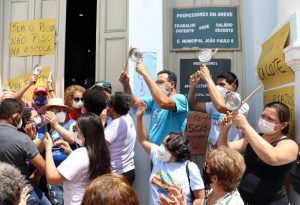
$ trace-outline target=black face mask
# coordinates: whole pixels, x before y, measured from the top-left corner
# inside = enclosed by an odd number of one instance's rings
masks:
[[[202,175],[205,187],[205,189],[210,189],[210,184],[212,183],[211,180],[211,176],[210,178],[211,175],[206,172],[207,168],[208,167],[204,166],[203,171],[203,177]]]

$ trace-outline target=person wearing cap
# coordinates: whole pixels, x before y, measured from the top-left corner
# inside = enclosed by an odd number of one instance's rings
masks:
[[[234,73],[230,72],[225,72],[218,76],[217,79],[216,86],[212,79],[208,67],[205,65],[201,65],[200,69],[190,76],[190,86],[188,96],[190,109],[196,111],[205,112],[211,114],[211,126],[208,139],[207,150],[208,152],[213,150],[217,148],[217,142],[220,131],[220,122],[228,110],[225,105],[225,101],[224,99],[227,92],[236,92],[239,82],[237,77]],[[196,102],[196,87],[201,79],[205,81],[211,98],[211,102]],[[235,126],[232,126],[229,133],[229,140],[232,141],[240,139],[242,136],[242,131]],[[249,111],[249,106],[246,102],[238,111],[246,115],[247,115]]]
[[[112,88],[111,83],[107,81],[101,80],[102,81],[98,81],[89,89],[94,89],[100,91],[109,99],[112,93]],[[114,120],[109,116],[109,112],[108,114],[107,109],[103,109],[102,113],[100,114],[100,118],[102,122],[104,127],[106,127]]]
[[[46,122],[47,131],[55,144],[59,140],[65,140],[70,144],[72,149],[76,149],[76,145],[72,129],[76,122],[75,120],[71,119],[67,121],[66,119],[67,113],[72,112],[72,108],[68,107],[69,106],[64,105],[63,99],[59,98],[51,98],[48,103],[40,108],[41,113],[45,114]],[[48,185],[49,193],[50,191],[49,197],[53,204],[63,204],[63,188],[62,183],[58,185]],[[69,154],[65,152],[63,148],[58,146],[52,147],[52,154],[54,162],[56,167],[60,165],[68,156]]]
[[[38,129],[38,137],[41,138],[43,137],[45,133],[44,126],[43,126],[45,122],[45,117],[41,112],[40,114],[39,109],[43,106],[47,104],[48,100],[48,96],[54,97],[55,95],[53,87],[51,82],[47,82],[47,87],[48,85],[49,91],[46,87],[42,86],[38,86],[34,89],[32,99],[33,101],[24,102],[25,106],[25,107],[29,107],[35,109],[38,113],[42,121],[42,123],[37,127]],[[17,91],[15,92],[14,97],[15,99],[20,100],[21,100],[26,91],[32,86],[36,83],[38,76],[36,75],[32,75],[31,80]]]
[[[151,113],[151,118],[149,134],[149,140],[155,144],[160,145],[167,134],[173,131],[183,132],[185,130],[186,126],[188,111],[188,103],[187,98],[183,95],[176,92],[177,77],[175,73],[167,70],[163,70],[158,72],[156,81],[153,80],[144,63],[140,61],[136,65],[136,70],[144,79],[151,93],[151,97],[148,97],[139,99],[133,95],[134,102],[133,107],[137,108],[141,102],[147,103],[147,112],[150,111]],[[119,80],[123,86],[125,92],[132,95],[131,88],[129,82],[129,78],[126,72],[122,72]]]
[[[98,81],[89,89],[97,89],[102,92],[107,96],[109,97],[111,95],[112,91],[112,87],[110,82],[106,81]]]

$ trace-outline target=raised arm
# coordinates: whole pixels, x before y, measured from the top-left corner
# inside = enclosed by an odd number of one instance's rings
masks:
[[[189,83],[190,85],[188,94],[189,106],[191,110],[197,111],[206,112],[205,102],[197,102],[196,97],[196,87],[199,83],[201,79],[198,72],[196,72],[190,76]]]
[[[53,84],[53,82],[51,81],[47,81],[47,87],[49,94],[49,98],[55,98],[56,96],[55,90]]]
[[[244,153],[246,149],[247,143],[248,145],[248,140],[245,138],[240,139],[235,141],[230,142],[228,141],[228,137],[229,129],[231,128],[232,124],[232,113],[228,112],[227,113],[223,118],[221,121],[220,127],[220,131],[219,136],[217,142],[217,147],[225,146],[238,151],[241,153]]]
[[[272,166],[278,166],[286,164],[296,160],[298,151],[298,147],[296,143],[292,140],[285,140],[281,141],[274,147],[266,140],[258,134],[255,130],[248,122],[246,118],[243,114],[234,112],[233,117],[234,121],[239,128],[244,132],[245,138],[250,142],[251,146],[260,159],[261,159],[266,163]]]
[[[31,79],[23,86],[17,91],[15,92],[14,97],[15,99],[20,100],[21,100],[21,99],[26,91],[33,85],[34,85],[37,79],[37,76],[36,75],[32,75]]]
[[[127,73],[123,71],[120,76],[119,78],[119,82],[123,85],[124,92],[132,96],[133,100],[133,102],[132,107],[137,108],[139,105],[141,101],[140,99],[133,95],[131,87],[129,82],[130,80],[130,79]]]
[[[147,107],[147,105],[145,103],[141,102],[138,108],[136,115],[137,121],[137,125],[136,130],[139,142],[147,153],[150,154],[151,150],[151,149],[153,145],[148,139],[146,131],[144,127],[142,119],[145,111]]]
[[[152,77],[148,72],[146,66],[143,62],[139,61],[141,62],[137,62],[136,67],[136,71],[141,75],[142,75],[147,85],[154,100],[160,108],[170,110],[175,111],[177,110],[176,105],[176,103],[174,99],[164,93],[155,82]]]
[[[211,100],[218,111],[225,114],[229,110],[225,107],[225,103],[224,98],[219,92],[216,88],[215,84],[212,79],[210,73],[210,72],[206,65],[202,65],[198,71],[197,71],[201,77],[205,82],[207,86],[210,96]]]
[[[45,114],[46,120],[50,123],[52,128],[58,132],[62,137],[65,140],[71,144],[74,144],[75,142],[74,138],[74,134],[72,130],[68,130],[59,124],[54,113],[50,111],[47,111]]]

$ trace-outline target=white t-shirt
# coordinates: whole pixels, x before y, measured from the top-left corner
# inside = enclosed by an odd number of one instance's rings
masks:
[[[210,151],[216,148],[216,144],[219,136],[220,130],[220,123],[225,114],[218,112],[218,111],[212,102],[207,102],[205,103],[206,107],[206,112],[210,114],[211,114],[211,126],[208,139],[208,147],[207,145],[208,151]],[[242,136],[242,131],[235,126],[234,122],[229,131],[228,136],[229,141],[239,140]],[[242,105],[242,106],[238,111],[243,114],[247,115],[249,111],[249,105],[246,103]]]
[[[237,189],[229,193],[220,198],[215,202],[211,205],[244,205],[244,203],[240,195],[240,194]],[[208,204],[207,203],[208,197],[212,194],[213,190],[214,189],[211,189],[206,198],[204,202],[204,205]]]
[[[110,149],[112,172],[120,174],[127,172],[131,170],[135,169],[134,162],[134,149],[136,138],[136,131],[134,123],[130,115],[126,114],[119,117],[113,120],[105,129],[105,137],[106,141],[110,143],[109,149]]]
[[[86,148],[84,146],[73,151],[57,168],[60,174],[64,176],[67,180],[68,181],[63,182],[64,194],[64,204],[67,205],[80,205],[84,195],[85,189],[89,182],[88,176],[89,164],[89,159]]]
[[[149,204],[154,205],[158,204],[160,194],[168,194],[167,190],[169,186],[178,186],[182,188],[187,197],[187,205],[191,205],[192,203],[191,198],[190,187],[187,176],[186,169],[186,164],[188,161],[180,163],[175,163],[163,162],[158,159],[157,149],[160,147],[154,144],[151,150],[150,156],[154,166],[153,167],[149,181],[150,193],[150,200]],[[192,191],[204,189],[204,184],[200,174],[200,171],[196,164],[190,161],[188,165],[189,169],[189,175],[191,186]]]

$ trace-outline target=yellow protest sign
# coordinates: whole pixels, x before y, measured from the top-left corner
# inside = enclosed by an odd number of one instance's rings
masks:
[[[288,134],[293,140],[295,136],[295,120],[294,101],[294,86],[288,86],[290,87],[286,87],[270,91],[265,92],[264,95],[264,104],[266,104],[272,102],[278,101],[283,103],[289,107],[291,115],[290,116],[289,126],[289,130]]]
[[[294,73],[287,65],[284,58],[283,49],[289,35],[290,27],[289,23],[284,26],[266,41],[262,46],[262,53],[259,60],[257,67],[259,78],[263,81],[265,89],[267,89],[281,85],[291,82],[294,82]]]
[[[17,22],[12,22],[10,28],[10,57],[17,56],[41,55],[53,55],[55,52],[55,41],[56,19],[42,19],[40,20],[33,20]]]
[[[22,100],[26,102],[28,101],[32,101],[33,91],[37,86],[42,86],[46,87],[48,79],[51,74],[50,67],[47,67],[43,68],[37,80],[36,84],[32,86],[27,90],[23,96]],[[8,80],[6,82],[6,86],[9,90],[16,91],[18,90],[25,85],[30,82],[32,74],[34,73],[30,72],[27,72],[29,73],[24,74]]]

